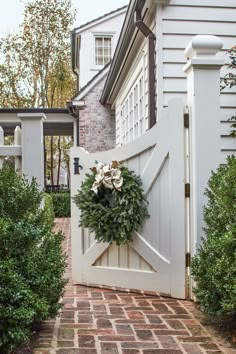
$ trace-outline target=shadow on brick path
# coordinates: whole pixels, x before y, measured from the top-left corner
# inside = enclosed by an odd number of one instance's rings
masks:
[[[56,219],[56,229],[61,230],[65,235],[64,247],[68,255],[68,265],[66,277],[70,279],[63,298],[64,307],[57,319],[43,323],[33,354],[134,354],[138,353],[149,354],[172,354],[189,353],[196,354],[207,353],[212,354],[225,353],[230,354],[236,351],[222,347],[208,332],[193,315],[195,306],[192,302],[154,296],[81,286],[73,284],[71,277],[70,234],[70,218]]]

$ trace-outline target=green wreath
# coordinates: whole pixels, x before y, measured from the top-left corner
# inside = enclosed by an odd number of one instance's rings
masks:
[[[124,167],[114,160],[110,165],[99,164],[91,169],[93,174],[87,174],[85,179],[78,193],[73,199],[75,203],[81,212],[80,217],[80,226],[88,228],[90,232],[94,232],[95,238],[98,242],[115,242],[117,245],[126,244],[130,241],[132,232],[137,231],[148,215],[147,202],[142,186],[141,179],[133,171],[129,171],[128,168]]]

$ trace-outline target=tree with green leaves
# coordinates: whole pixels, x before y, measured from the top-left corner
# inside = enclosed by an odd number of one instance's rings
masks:
[[[72,10],[71,0],[30,0],[25,6],[23,23],[20,26],[20,30],[18,34],[10,34],[1,40],[0,45],[2,60],[0,67],[0,107],[39,107],[46,108],[57,107],[65,107],[67,101],[72,97],[75,87],[75,82],[73,74],[70,67],[70,30],[73,24],[75,17],[75,11]]]
[[[75,19],[76,12],[72,8],[71,0],[30,0],[25,3],[24,19],[18,34],[10,34],[5,38],[1,39],[0,44],[0,50],[2,61],[0,64],[0,107],[7,108],[24,108],[31,107],[50,108],[54,107],[58,108],[65,107],[67,102],[73,96],[75,89],[75,79],[70,66],[71,61],[70,54],[70,31]],[[68,154],[60,153],[68,143],[58,137],[51,136],[45,138],[46,146],[50,147],[48,156],[49,160],[46,164],[51,163],[51,170],[52,172],[57,164],[58,171],[55,176],[51,173],[51,184],[58,183],[60,166],[68,166]],[[61,162],[65,156],[65,161]]]
[[[228,67],[230,70],[224,77],[221,81],[221,90],[223,90],[226,88],[234,88],[232,87],[236,86],[236,45],[229,50],[228,51],[229,56],[230,60],[230,65],[229,63]],[[230,133],[231,136],[236,137],[236,115],[235,115],[228,119],[233,122],[231,126],[231,128],[233,128]]]

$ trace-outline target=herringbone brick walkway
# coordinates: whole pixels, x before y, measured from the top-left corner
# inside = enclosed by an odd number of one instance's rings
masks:
[[[70,219],[56,219],[56,228],[62,230],[66,236],[64,246],[68,254],[68,262],[67,276],[70,280],[63,299],[64,307],[59,317],[55,320],[44,323],[35,347],[34,354],[140,354],[177,354],[186,353],[199,354],[204,353],[214,354],[225,353],[229,354],[235,351],[221,347],[192,314],[195,305],[188,301],[182,301],[141,294],[116,291],[107,289],[87,287],[73,284],[70,278],[71,271],[70,252]]]

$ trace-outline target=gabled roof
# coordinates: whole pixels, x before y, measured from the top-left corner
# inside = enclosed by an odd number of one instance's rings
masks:
[[[71,100],[72,102],[75,101],[79,101],[83,99],[105,76],[108,72],[111,64],[111,62],[110,62],[104,66],[94,77],[73,96]]]
[[[73,31],[77,33],[83,32],[85,30],[97,24],[98,23],[105,21],[115,16],[125,12],[127,8],[127,5],[124,6],[117,9],[103,15],[84,24],[78,27],[74,28],[74,30]]]
[[[115,89],[117,81],[118,80],[122,70],[122,66],[125,61],[127,57],[128,51],[132,44],[132,40],[135,36],[138,31],[135,25],[135,12],[138,11],[143,12],[141,11],[145,8],[145,4],[150,4],[151,3],[167,5],[171,1],[169,0],[130,0],[120,35],[113,58],[110,70],[109,70],[100,101],[102,104],[111,103],[109,100],[113,93],[113,89]]]

